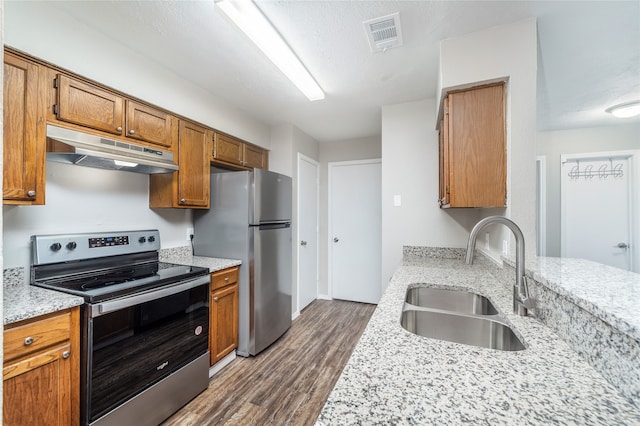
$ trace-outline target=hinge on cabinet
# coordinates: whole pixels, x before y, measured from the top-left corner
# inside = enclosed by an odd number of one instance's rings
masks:
[[[58,115],[58,106],[59,105],[55,104],[53,106],[53,113],[56,115]]]
[[[58,88],[58,79],[57,77],[53,79],[53,86],[54,88]]]

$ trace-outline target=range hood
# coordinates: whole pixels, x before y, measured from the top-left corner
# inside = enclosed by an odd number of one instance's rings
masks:
[[[63,128],[52,125],[47,125],[47,160],[90,167],[112,170],[119,170],[147,174],[171,173],[180,169],[173,161],[174,154],[170,152],[125,142],[118,141]]]

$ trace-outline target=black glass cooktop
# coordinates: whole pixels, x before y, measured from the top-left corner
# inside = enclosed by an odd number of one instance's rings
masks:
[[[161,262],[152,262],[147,264],[137,265],[130,265],[86,272],[60,277],[33,281],[33,285],[80,296],[84,298],[88,303],[95,303],[107,300],[130,295],[158,287],[174,284],[184,280],[208,274],[209,272],[207,268]]]

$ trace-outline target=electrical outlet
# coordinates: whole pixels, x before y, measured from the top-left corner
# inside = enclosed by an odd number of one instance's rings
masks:
[[[187,240],[190,241],[191,241],[191,238],[194,234],[194,229],[192,228],[187,228]]]

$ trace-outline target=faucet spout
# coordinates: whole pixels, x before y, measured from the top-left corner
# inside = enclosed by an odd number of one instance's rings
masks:
[[[516,278],[513,289],[513,305],[514,313],[524,316],[527,316],[527,309],[532,307],[531,299],[529,298],[527,281],[525,275],[525,243],[523,233],[516,223],[510,219],[502,216],[490,216],[481,220],[474,226],[469,235],[465,260],[467,264],[472,264],[473,260],[477,237],[483,228],[492,224],[499,223],[508,227],[512,232],[516,240]]]

